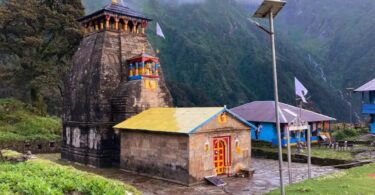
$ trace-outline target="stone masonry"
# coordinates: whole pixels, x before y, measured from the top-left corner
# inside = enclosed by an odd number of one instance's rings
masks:
[[[226,124],[219,124],[215,118],[201,127],[195,132],[191,134],[183,134],[163,132],[154,132],[138,130],[121,130],[121,159],[120,168],[126,171],[169,181],[185,185],[193,185],[204,181],[204,177],[209,176],[216,175],[216,169],[214,163],[214,156],[213,139],[225,136],[230,138],[229,157],[230,167],[224,174],[233,174],[238,172],[242,169],[248,169],[251,165],[251,146],[250,129],[248,126],[231,116],[228,116],[228,120]],[[205,151],[205,144],[209,141],[209,148]]]
[[[147,39],[146,35],[139,33],[102,31],[89,34],[84,38],[78,50],[74,56],[69,75],[65,80],[63,129],[62,158],[72,161],[99,167],[111,166],[119,163],[120,142],[120,138],[115,135],[112,126],[117,123],[142,111],[151,107],[167,107],[172,105],[172,98],[165,84],[162,72],[158,81],[158,87],[152,91],[148,91],[144,89],[142,81],[128,81],[128,68],[126,63],[127,59],[135,56],[141,54],[143,50],[150,55],[156,55]]]

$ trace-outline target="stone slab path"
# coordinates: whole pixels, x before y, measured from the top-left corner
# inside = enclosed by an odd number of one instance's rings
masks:
[[[123,172],[117,169],[105,169],[93,168],[66,162],[59,160],[60,156],[57,154],[50,154],[46,155],[38,155],[38,157],[48,159],[64,165],[69,165],[81,170],[101,175],[105,177],[119,180],[127,184],[133,185],[145,195],[217,195],[226,194],[243,195],[264,194],[278,187],[279,185],[279,181],[278,162],[274,160],[261,159],[253,158],[253,169],[255,169],[255,173],[253,179],[249,180],[244,178],[226,177],[222,179],[228,184],[222,188],[221,188],[206,184],[202,184],[190,187],[187,187],[176,184],[154,179]],[[307,178],[307,164],[294,163],[292,164],[293,170],[293,181],[296,182],[304,180]],[[315,177],[339,171],[331,167],[326,167],[312,166],[312,175]],[[288,183],[287,171],[286,169],[287,163],[284,163],[284,174],[285,178],[284,182]]]

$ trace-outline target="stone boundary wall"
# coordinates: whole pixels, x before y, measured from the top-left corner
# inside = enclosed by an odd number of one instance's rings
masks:
[[[311,157],[311,163],[315,165],[322,166],[330,166],[341,165],[351,163],[354,161],[343,160],[335,159],[321,158],[315,157]],[[265,151],[260,149],[253,149],[252,151],[253,157],[263,158],[268,159],[278,160],[278,153],[276,152]],[[295,155],[291,155],[292,158],[292,162],[301,163],[307,163],[307,156],[294,154]],[[287,154],[283,154],[283,160],[286,161],[287,161]]]
[[[61,142],[59,141],[0,141],[0,149],[7,149],[16,151],[21,153],[25,153],[30,150],[32,154],[54,153],[59,153],[61,148]]]

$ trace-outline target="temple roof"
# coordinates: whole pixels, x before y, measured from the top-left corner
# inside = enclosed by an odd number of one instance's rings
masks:
[[[231,111],[248,121],[255,122],[261,122],[276,123],[275,114],[275,101],[255,101],[250,103],[231,109]],[[280,123],[288,123],[293,121],[299,114],[301,111],[301,120],[308,122],[314,122],[333,121],[337,119],[327,116],[314,112],[304,109],[300,110],[300,108],[283,103],[279,103],[280,109]]]
[[[78,21],[82,21],[88,18],[90,18],[96,15],[98,15],[106,12],[109,13],[116,14],[122,16],[127,16],[145,20],[151,21],[151,19],[138,12],[133,10],[126,6],[121,3],[110,3],[106,5],[106,6],[99,10],[95,12],[85,16],[78,19]]]
[[[156,132],[174,133],[183,134],[192,134],[198,129],[206,124],[220,114],[226,112],[230,114],[236,118],[240,121],[251,127],[255,128],[255,126],[240,118],[236,115],[230,111],[225,108],[221,107],[207,107],[205,108],[152,108],[141,113],[114,126],[117,129],[136,130]]]
[[[375,91],[375,79],[374,79],[369,82],[363,85],[354,91],[357,92],[362,92],[371,91]]]
[[[128,61],[131,61],[136,59],[145,58],[155,59],[158,60],[159,58],[155,56],[153,56],[150,54],[148,54],[144,52],[143,52],[140,54],[135,56],[128,59]]]

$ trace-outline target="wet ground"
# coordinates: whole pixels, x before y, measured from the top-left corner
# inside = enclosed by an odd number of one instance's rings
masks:
[[[98,174],[108,178],[116,179],[122,181],[127,184],[133,185],[145,195],[211,195],[230,194],[241,195],[264,194],[278,187],[279,185],[278,161],[261,159],[253,158],[253,168],[255,172],[253,179],[250,180],[245,178],[226,177],[222,179],[228,184],[224,188],[220,188],[206,184],[202,184],[191,187],[187,187],[172,183],[123,172],[117,169],[106,169],[92,168],[62,161],[59,160],[59,154],[50,154],[46,155],[37,155],[41,158],[49,159],[64,165],[70,165],[81,170]],[[293,171],[293,183],[307,179],[307,164],[292,163]],[[326,167],[312,166],[312,176],[315,177],[339,171],[331,167]],[[285,183],[288,183],[287,170],[285,168],[284,173]],[[288,166],[285,162],[284,167]]]

